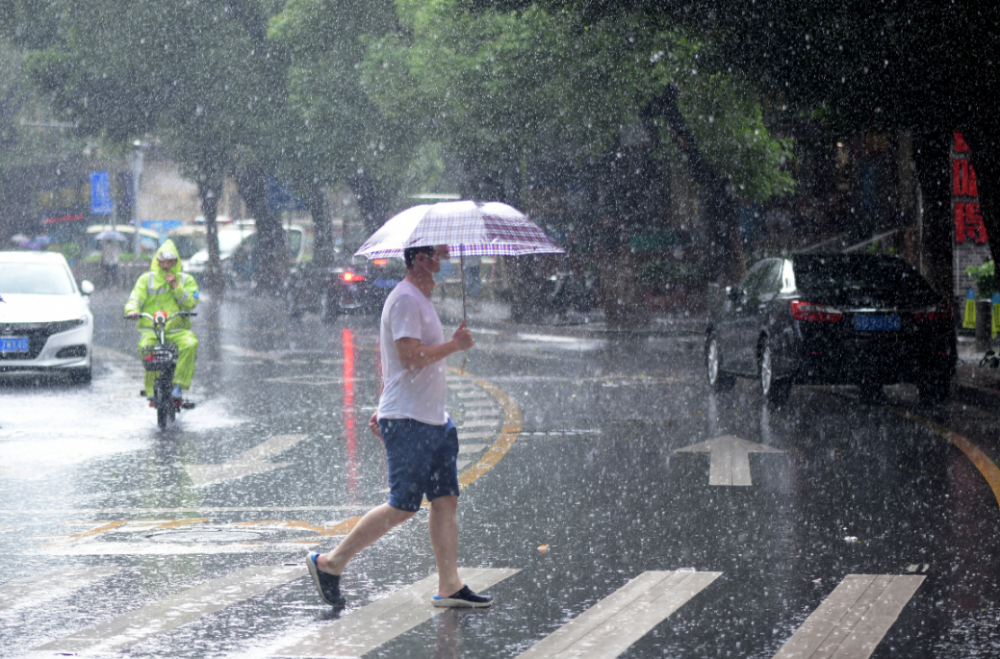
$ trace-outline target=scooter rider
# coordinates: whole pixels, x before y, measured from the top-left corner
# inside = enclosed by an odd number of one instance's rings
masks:
[[[193,276],[182,272],[177,250],[172,240],[168,239],[159,247],[148,271],[139,277],[125,307],[125,315],[132,320],[138,318],[140,313],[153,314],[158,311],[165,311],[168,315],[181,311],[192,311],[199,302],[198,286]],[[174,374],[172,395],[176,399],[182,399],[182,389],[189,389],[193,375],[198,341],[191,329],[190,318],[181,316],[171,319],[167,324],[165,333],[167,341],[178,346],[178,360]],[[138,325],[141,335],[139,346],[140,351],[156,344],[157,338],[152,329],[152,321],[144,317],[139,319]],[[145,389],[147,397],[153,397],[154,383],[158,372],[145,371]]]

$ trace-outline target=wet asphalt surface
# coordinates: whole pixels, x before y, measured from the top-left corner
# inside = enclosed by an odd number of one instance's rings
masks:
[[[691,570],[721,574],[625,650],[623,657],[773,657],[848,574],[906,575],[924,578],[876,646],[871,657],[1000,657],[1000,509],[996,495],[978,466],[926,422],[959,434],[999,463],[996,416],[955,402],[929,410],[918,406],[915,388],[891,387],[881,405],[860,404],[853,388],[796,388],[785,407],[767,410],[749,380],[726,394],[711,395],[703,379],[700,336],[684,333],[598,335],[564,328],[497,325],[487,331],[472,327],[477,343],[461,375],[461,354],[449,358],[449,409],[461,429],[460,471],[469,482],[462,494],[460,566],[519,569],[489,589],[497,604],[489,611],[447,611],[367,651],[366,657],[516,657],[647,570]],[[51,379],[5,378],[0,393],[0,657],[65,654],[68,639],[144,607],[184,608],[183,593],[253,566],[301,566],[307,550],[333,548],[352,519],[385,500],[387,484],[382,447],[366,428],[379,392],[376,319],[349,315],[327,325],[311,314],[296,323],[286,318],[279,302],[241,298],[203,304],[194,325],[201,341],[192,398],[199,405],[164,433],[157,429],[153,412],[138,395],[142,373],[134,356],[135,332],[120,316],[120,300],[100,291],[94,296],[96,357],[94,383],[80,387]],[[424,511],[354,559],[343,581],[349,608],[338,614],[320,602],[308,577],[297,576],[161,633],[140,634],[135,642],[88,646],[108,657],[276,657],[287,640],[325,625],[435,572]],[[677,450],[722,436],[732,436],[776,450],[749,454],[750,486],[709,485],[710,455]]]

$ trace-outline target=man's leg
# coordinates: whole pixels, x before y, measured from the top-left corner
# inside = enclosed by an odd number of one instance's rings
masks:
[[[178,385],[185,389],[189,389],[192,381],[195,364],[198,340],[195,334],[187,329],[167,335],[167,340],[178,346],[178,359],[173,378],[173,384]]]
[[[358,553],[378,540],[394,527],[412,518],[416,513],[397,509],[387,503],[374,508],[365,514],[344,540],[331,552],[317,556],[316,564],[320,571],[330,574],[339,575],[343,572],[349,560]]]
[[[430,502],[429,531],[439,575],[438,594],[442,597],[448,597],[458,592],[463,586],[457,567],[458,537],[457,506],[458,496],[440,496]]]
[[[149,331],[142,331],[138,347],[140,357],[143,349],[152,347],[157,342],[155,334]],[[159,372],[151,371],[145,371],[144,385],[147,398],[151,398],[153,394],[155,380]]]

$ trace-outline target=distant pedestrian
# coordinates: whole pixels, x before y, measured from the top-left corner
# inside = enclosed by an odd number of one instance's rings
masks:
[[[327,554],[310,553],[306,563],[322,600],[335,607],[347,603],[340,590],[340,577],[351,558],[395,527],[413,517],[425,496],[430,503],[429,531],[438,571],[438,593],[430,603],[440,607],[489,607],[492,597],[478,595],[461,582],[457,566],[458,540],[457,508],[459,489],[457,473],[458,433],[445,410],[446,385],[444,360],[448,355],[473,348],[473,338],[463,322],[446,343],[440,321],[429,298],[432,290],[450,272],[448,245],[405,249],[406,276],[387,297],[381,316],[380,333],[383,385],[377,412],[371,418],[369,428],[382,439],[387,455],[390,492],[387,502],[367,512],[337,548]]]
[[[119,285],[119,265],[121,249],[117,240],[108,238],[103,241],[101,253],[101,261],[105,285],[109,288],[118,289]]]

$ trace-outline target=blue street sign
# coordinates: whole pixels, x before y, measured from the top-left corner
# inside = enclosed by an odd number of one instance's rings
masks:
[[[111,195],[109,177],[108,172],[91,172],[90,176],[91,202],[91,206],[90,213],[96,215],[113,213],[113,203]]]

